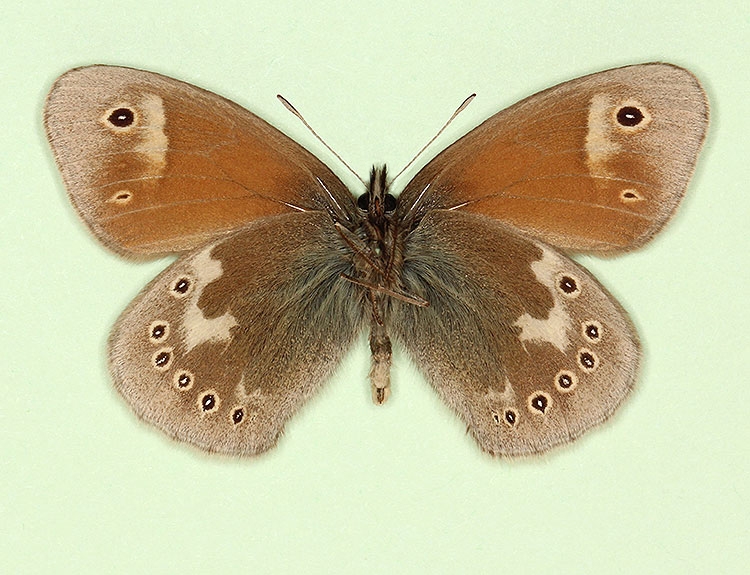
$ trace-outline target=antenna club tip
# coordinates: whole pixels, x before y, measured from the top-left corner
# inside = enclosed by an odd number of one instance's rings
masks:
[[[290,111],[295,115],[298,117],[300,117],[299,113],[293,105],[284,97],[280,94],[275,95],[279,101]]]

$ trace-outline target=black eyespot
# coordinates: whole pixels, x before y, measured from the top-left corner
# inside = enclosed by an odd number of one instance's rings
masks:
[[[549,407],[550,403],[550,398],[546,394],[542,393],[537,393],[529,397],[529,404],[530,408],[542,414],[545,414]]]
[[[384,213],[391,213],[395,211],[397,205],[397,201],[395,197],[390,194],[386,194],[384,198]]]
[[[644,117],[644,115],[640,109],[632,106],[626,106],[619,109],[617,113],[617,122],[623,126],[630,127],[636,126],[641,123]]]
[[[134,121],[135,117],[133,111],[127,108],[118,108],[111,113],[107,119],[111,124],[117,127],[122,128],[130,126]]]
[[[634,199],[638,197],[634,192],[630,191],[625,191],[622,193],[622,197],[628,199]]]
[[[364,193],[357,198],[357,204],[358,208],[364,211],[367,211],[369,206],[369,193]]]
[[[209,411],[213,410],[216,406],[216,400],[214,395],[209,393],[204,395],[201,399],[201,406],[204,411]]]
[[[189,291],[191,286],[191,282],[189,278],[186,277],[182,277],[173,283],[172,288],[173,292],[177,295],[185,295]]]
[[[578,291],[578,285],[576,280],[572,276],[563,275],[559,280],[558,285],[560,290],[569,295],[574,293]]]
[[[126,190],[122,190],[115,193],[108,201],[119,204],[126,204],[132,199],[133,195],[130,191]]]
[[[183,390],[188,389],[192,386],[193,382],[193,377],[191,373],[186,371],[181,371],[176,374],[174,379],[175,383],[179,389]]]
[[[511,426],[511,427],[516,425],[517,419],[517,415],[515,411],[510,409],[509,409],[505,411],[504,415],[504,419],[507,424]]]
[[[244,412],[243,408],[239,408],[235,409],[232,415],[232,420],[235,425],[240,423],[243,420],[244,416]]]
[[[591,352],[585,349],[579,351],[579,362],[581,366],[584,370],[590,371],[594,370],[597,366],[597,359],[595,355]]]
[[[166,324],[158,323],[152,325],[150,332],[150,338],[153,340],[159,340],[165,337],[167,333],[168,328]]]
[[[599,324],[591,322],[591,323],[584,324],[584,333],[585,337],[591,341],[598,341],[601,336],[601,327]]]
[[[577,386],[578,380],[577,376],[573,372],[565,370],[562,370],[556,375],[555,382],[558,391],[565,393],[569,392]]]
[[[153,363],[156,368],[162,370],[166,369],[170,365],[172,357],[171,351],[170,349],[166,349],[158,352],[153,356]]]

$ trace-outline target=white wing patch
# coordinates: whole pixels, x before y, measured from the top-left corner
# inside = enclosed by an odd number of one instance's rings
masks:
[[[612,133],[609,114],[612,104],[611,100],[606,94],[596,94],[591,101],[588,117],[588,129],[585,144],[587,165],[591,175],[602,176],[608,175],[606,164],[610,157],[620,151],[620,145],[611,138]]]
[[[139,109],[143,117],[141,129],[141,142],[136,146],[136,150],[147,158],[151,169],[150,175],[160,175],[166,166],[166,157],[168,146],[168,138],[164,130],[166,121],[162,97],[149,93],[143,96]]]
[[[219,317],[207,319],[198,305],[199,299],[205,287],[220,277],[223,272],[221,262],[212,258],[210,254],[214,246],[212,245],[195,256],[192,262],[193,269],[195,276],[195,288],[190,295],[190,300],[187,305],[182,328],[184,332],[186,352],[190,352],[195,346],[208,341],[225,341],[231,338],[230,328],[239,325],[235,318],[228,312]]]
[[[547,319],[535,318],[526,313],[519,317],[514,324],[522,330],[519,339],[523,341],[541,341],[550,343],[565,353],[570,343],[569,335],[571,328],[571,319],[563,304],[562,298],[555,289],[555,279],[561,268],[562,261],[551,251],[542,247],[542,258],[532,263],[531,267],[538,281],[549,289],[554,299],[554,305],[550,310]]]

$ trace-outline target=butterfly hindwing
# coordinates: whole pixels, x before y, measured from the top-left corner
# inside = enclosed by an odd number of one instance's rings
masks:
[[[157,277],[129,306],[115,326],[109,342],[109,362],[115,385],[137,414],[170,435],[210,451],[249,456],[273,447],[287,420],[330,375],[363,326],[363,309],[360,292],[350,283],[338,280],[340,273],[351,273],[350,262],[338,254],[340,239],[321,213],[296,213],[265,218],[224,239],[183,256]]]
[[[493,217],[560,248],[579,251],[615,253],[637,248],[654,236],[671,217],[684,194],[708,126],[708,107],[704,91],[691,72],[669,64],[644,64],[609,70],[569,81],[529,97],[496,114],[442,152],[418,173],[401,195],[401,210],[408,210],[426,189],[419,208],[422,213],[433,208],[456,208]]]
[[[480,446],[490,454],[514,456],[543,451],[570,441],[609,416],[629,392],[635,380],[639,356],[638,338],[624,311],[586,270],[548,245],[529,238],[485,216],[437,209],[428,213],[406,242],[402,280],[404,290],[431,302],[424,309],[394,299],[390,317],[394,334],[441,397],[462,417]]]

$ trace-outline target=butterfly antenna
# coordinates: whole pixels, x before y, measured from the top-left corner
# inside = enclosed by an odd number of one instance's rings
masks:
[[[363,186],[367,187],[367,183],[350,167],[336,151],[323,140],[304,118],[298,110],[287,100],[279,94],[276,95],[279,100],[292,114],[296,116],[318,141],[322,143],[327,150],[328,150],[363,184]]]
[[[452,122],[470,103],[476,96],[476,93],[473,93],[463,101],[461,105],[456,110],[442,127],[438,131],[417,153],[391,181],[398,179],[422,154],[443,132]]]

